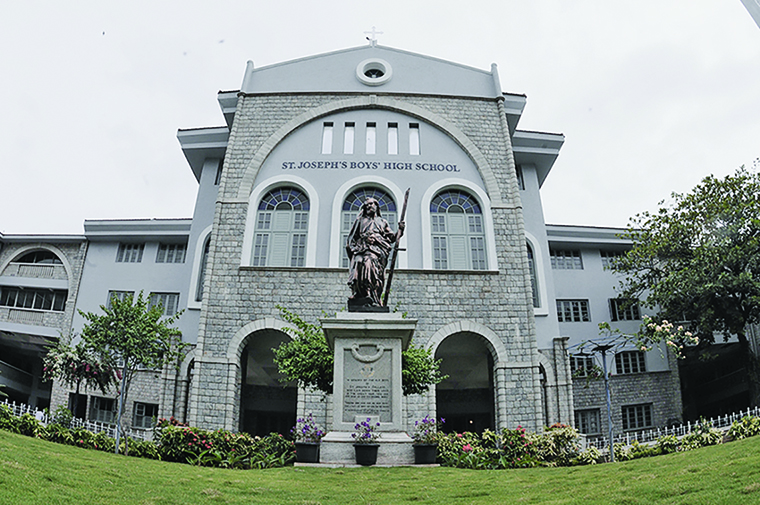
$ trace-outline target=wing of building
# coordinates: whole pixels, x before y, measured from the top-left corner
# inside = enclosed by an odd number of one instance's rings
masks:
[[[96,311],[113,296],[143,291],[170,311],[186,310],[179,320],[184,339],[194,347],[178,370],[142,370],[127,406],[134,427],[147,427],[152,416],[172,416],[196,426],[246,431],[255,434],[289,430],[298,414],[311,413],[325,421],[332,415],[330,396],[280,384],[271,349],[291,338],[277,308],[283,306],[309,321],[344,310],[348,298],[346,236],[362,202],[370,195],[378,200],[382,216],[396,229],[405,190],[410,188],[405,232],[391,294],[391,304],[418,321],[413,343],[433,350],[449,378],[428,394],[405,397],[405,412],[411,423],[429,413],[447,418],[447,429],[460,431],[522,426],[534,431],[556,422],[574,424],[588,434],[602,433],[604,397],[600,382],[585,387],[589,358],[570,355],[573,344],[598,335],[597,323],[611,320],[625,331],[638,329],[639,307],[614,299],[615,278],[604,264],[627,246],[614,229],[546,225],[539,192],[565,142],[562,134],[519,130],[519,122],[527,97],[502,91],[496,66],[485,70],[373,44],[259,68],[248,62],[240,89],[217,94],[225,124],[178,131],[179,143],[200,186],[192,219],[86,221],[84,237],[0,236],[0,339],[2,379],[14,398],[41,406],[72,405],[72,390],[56,383],[51,391],[39,382],[43,344],[84,324],[74,309]],[[660,425],[682,416],[677,367],[658,353],[628,349],[615,355],[613,420],[627,430]],[[85,390],[78,415],[111,423],[115,404],[112,396]],[[37,296],[53,293],[53,304],[37,306]]]

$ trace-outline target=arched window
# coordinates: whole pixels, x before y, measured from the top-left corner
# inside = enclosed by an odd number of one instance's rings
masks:
[[[199,302],[203,300],[203,295],[205,276],[210,246],[210,233],[209,236],[206,238],[200,263],[200,267],[198,275],[198,281],[197,283],[195,300]]]
[[[538,290],[538,282],[537,273],[534,255],[533,250],[529,243],[526,243],[527,251],[529,272],[531,281],[532,295],[533,304],[534,308],[540,307],[540,300]]]
[[[342,207],[341,220],[341,241],[342,259],[341,263],[343,268],[348,268],[349,264],[349,260],[345,248],[347,237],[353,224],[357,217],[361,207],[367,198],[373,198],[378,201],[380,214],[383,218],[387,220],[391,228],[395,231],[397,224],[397,208],[395,203],[388,193],[381,189],[370,187],[358,188],[346,197]]]
[[[261,199],[256,218],[251,265],[256,266],[304,266],[305,262],[306,244],[308,225],[309,200],[303,192],[293,187],[281,187],[270,191]]]
[[[474,197],[467,193],[459,190],[445,190],[436,194],[431,203],[431,228],[434,269],[442,269],[459,270],[463,269],[482,270],[487,269],[486,244],[482,211],[480,205]]]
[[[47,250],[37,250],[25,254],[14,262],[18,263],[33,264],[62,264],[62,262],[56,254]]]

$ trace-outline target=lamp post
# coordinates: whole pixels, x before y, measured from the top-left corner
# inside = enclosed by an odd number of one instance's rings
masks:
[[[609,384],[609,378],[607,369],[606,352],[615,346],[608,344],[597,344],[592,350],[594,353],[599,352],[601,355],[603,366],[604,381],[606,394],[606,400],[608,419],[608,435],[609,439],[610,461],[614,463],[614,448],[613,429],[611,413],[611,398]]]

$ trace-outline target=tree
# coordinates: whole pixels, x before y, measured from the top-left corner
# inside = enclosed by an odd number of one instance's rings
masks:
[[[316,389],[329,394],[333,393],[334,355],[328,345],[321,327],[313,323],[308,323],[296,314],[283,307],[278,306],[282,318],[295,327],[286,329],[292,336],[292,340],[282,343],[274,350],[274,361],[282,375],[281,382],[296,381],[300,387]],[[440,374],[440,360],[435,360],[429,350],[411,345],[402,354],[402,389],[404,395],[424,393],[431,386],[439,383],[448,377]]]
[[[127,399],[130,384],[138,367],[153,369],[161,369],[164,365],[177,362],[183,357],[187,344],[181,343],[181,331],[173,326],[182,312],[169,316],[164,316],[163,305],[152,305],[140,292],[136,299],[128,294],[122,301],[114,295],[109,306],[101,306],[102,315],[78,311],[87,321],[82,331],[82,338],[85,344],[109,357],[113,361],[122,360],[122,383],[119,398],[119,409],[117,421],[116,453],[119,449],[119,436],[121,429],[121,419]]]
[[[633,248],[614,262],[613,270],[624,275],[623,296],[634,299],[643,298],[646,305],[657,311],[657,318],[684,325],[704,344],[714,343],[716,333],[727,339],[732,335],[736,336],[749,362],[749,348],[746,334],[747,326],[760,322],[760,175],[741,166],[734,174],[721,179],[709,175],[687,194],[673,194],[669,205],[661,201],[659,210],[653,214],[645,212],[634,217],[623,236],[633,242]]]
[[[114,367],[108,362],[108,358],[99,353],[85,342],[80,340],[76,345],[72,345],[73,336],[71,334],[66,337],[61,337],[55,345],[50,348],[43,361],[43,380],[50,380],[57,379],[69,387],[76,387],[73,408],[73,412],[76,414],[81,384],[89,388],[98,388],[105,394],[117,383],[117,377]]]

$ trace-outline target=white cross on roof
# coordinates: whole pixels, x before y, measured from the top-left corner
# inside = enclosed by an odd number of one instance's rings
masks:
[[[376,31],[376,27],[374,26],[373,26],[371,31],[366,31],[363,33],[371,35],[371,37],[366,37],[366,39],[370,42],[370,46],[374,46],[373,47],[377,45],[377,40],[376,36],[380,34],[383,34],[385,32]]]

